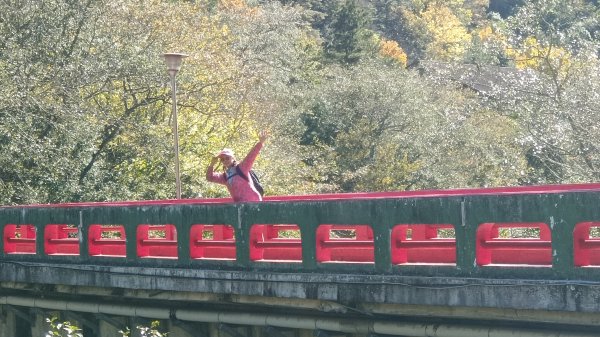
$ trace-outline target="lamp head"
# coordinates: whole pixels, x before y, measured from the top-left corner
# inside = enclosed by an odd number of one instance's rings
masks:
[[[174,75],[180,70],[183,59],[183,58],[188,57],[188,55],[181,53],[164,53],[163,56],[167,65],[167,70],[169,74]]]

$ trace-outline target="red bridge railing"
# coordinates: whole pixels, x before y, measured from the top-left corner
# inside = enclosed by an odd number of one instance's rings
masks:
[[[247,268],[257,263],[276,265],[300,265],[299,271],[342,265],[366,266],[374,264],[379,272],[392,273],[399,268],[411,273],[419,273],[419,267],[431,266],[466,275],[485,275],[490,268],[522,268],[533,267],[551,270],[555,274],[588,277],[578,269],[600,270],[600,184],[525,188],[361,194],[269,198],[258,207],[253,204],[235,204],[226,199],[44,205],[0,208],[0,222],[2,236],[0,260],[88,263],[108,259],[117,264],[150,264],[158,260],[167,260],[157,264],[187,267],[192,263],[211,261],[210,267],[221,262],[231,268]],[[600,276],[600,272],[594,271],[589,277]]]
[[[478,226],[476,248],[477,264],[482,266],[493,264],[550,266],[552,262],[551,230],[544,223],[486,223]],[[391,255],[393,264],[454,264],[456,260],[456,239],[452,237],[439,237],[438,229],[454,230],[452,225],[396,225],[391,232]],[[368,225],[320,225],[317,231],[317,261],[322,262],[374,262],[374,247],[373,232]],[[250,257],[252,261],[302,261],[302,242],[298,225],[253,225],[250,234]],[[236,260],[236,247],[233,227],[226,225],[193,225],[190,232],[190,257],[194,259],[215,259]],[[177,232],[174,226],[139,225],[137,229],[137,256],[148,258],[177,258]],[[92,225],[88,232],[88,256],[126,257],[126,238],[123,226]],[[575,266],[600,266],[600,237],[590,237],[591,230],[600,229],[600,222],[587,222],[576,225],[574,233]],[[77,228],[61,225],[51,224],[46,226],[44,238],[44,251],[46,255],[80,255],[80,248]],[[36,254],[36,233],[34,225],[4,225],[4,254]],[[509,228],[539,230],[539,236],[530,238],[499,237],[500,231]],[[280,231],[297,231],[294,237],[281,236]],[[334,236],[336,232],[356,232],[350,236]],[[209,238],[203,237],[207,232],[211,234]]]

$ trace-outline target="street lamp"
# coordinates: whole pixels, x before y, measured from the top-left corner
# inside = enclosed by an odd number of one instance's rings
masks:
[[[176,90],[176,74],[180,69],[183,59],[189,55],[178,53],[165,53],[163,56],[167,65],[167,70],[171,79],[172,99],[172,109],[173,127],[174,141],[175,163],[176,187],[176,198],[181,199],[181,187],[179,167],[179,143],[178,130],[177,113]]]

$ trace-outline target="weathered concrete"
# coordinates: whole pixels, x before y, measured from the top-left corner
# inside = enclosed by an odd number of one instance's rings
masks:
[[[11,337],[16,336],[16,327],[15,314],[7,309],[5,306],[0,305],[0,337]]]
[[[358,309],[359,304],[419,305],[430,306],[501,309],[554,311],[588,313],[600,313],[600,283],[596,282],[488,279],[376,275],[312,274],[302,274],[205,270],[186,270],[162,268],[110,267],[63,265],[17,264],[0,262],[0,282],[9,287],[12,282],[34,285],[55,291],[54,285],[97,288],[112,291],[118,288],[121,294],[133,295],[138,289],[157,293],[164,292],[176,299],[179,293],[195,293],[207,300],[220,302],[225,298],[230,305],[229,299],[232,295],[255,296],[259,304],[261,298],[279,301],[294,299],[306,300],[323,310],[342,311]]]
[[[221,333],[219,329],[218,328],[218,324],[214,323],[209,323],[208,326],[208,337],[221,337]]]
[[[98,322],[99,330],[99,335],[102,336],[117,336],[122,335],[118,332],[122,330],[112,325],[105,321],[100,321]]]
[[[176,325],[170,324],[169,327],[169,336],[174,337],[194,337],[191,333],[181,328]]]
[[[46,334],[50,329],[48,324],[45,320],[49,317],[43,313],[35,313],[34,319],[34,323],[31,327],[31,335],[32,337],[41,336],[45,336]]]
[[[216,335],[234,337],[248,336],[259,337],[296,337],[300,330],[312,329],[314,336],[323,337],[342,334],[358,337],[366,337],[374,334],[395,335],[406,337],[455,337],[459,336],[532,337],[597,337],[596,329],[592,330],[553,324],[554,328],[549,325],[535,328],[484,324],[480,322],[468,324],[464,322],[449,324],[413,321],[405,318],[391,319],[383,319],[372,316],[352,319],[344,316],[340,317],[298,316],[292,313],[279,314],[224,311],[209,311],[182,309],[154,309],[147,307],[106,305],[95,308],[93,303],[88,303],[85,307],[80,303],[55,300],[37,300],[33,298],[20,298],[16,296],[9,296],[1,299],[6,302],[22,304],[30,303],[37,315],[32,327],[33,336],[48,331],[48,324],[39,323],[54,314],[55,310],[39,310],[49,308],[64,310],[67,315],[71,315],[71,308],[78,308],[88,313],[101,309],[112,314],[132,315],[129,321],[132,327],[131,336],[141,336],[139,329],[135,328],[139,325],[150,327],[153,320],[158,319],[165,323],[165,310],[171,318],[159,329],[166,333],[164,326],[177,334],[179,330],[172,327],[181,321],[190,322],[198,327],[197,322],[216,324],[208,327],[209,337]],[[208,335],[201,331],[197,334],[189,327],[181,329],[192,335]],[[81,326],[82,322],[77,320],[76,325]]]

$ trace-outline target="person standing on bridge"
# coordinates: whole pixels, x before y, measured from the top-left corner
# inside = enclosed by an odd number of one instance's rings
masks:
[[[269,135],[266,131],[259,132],[259,142],[253,147],[242,161],[238,163],[231,149],[223,149],[216,155],[212,159],[206,171],[206,179],[211,182],[222,184],[226,186],[234,202],[257,201],[262,201],[262,197],[250,177],[250,171],[256,158],[260,152]],[[214,167],[218,160],[221,162],[225,172],[215,172]]]

